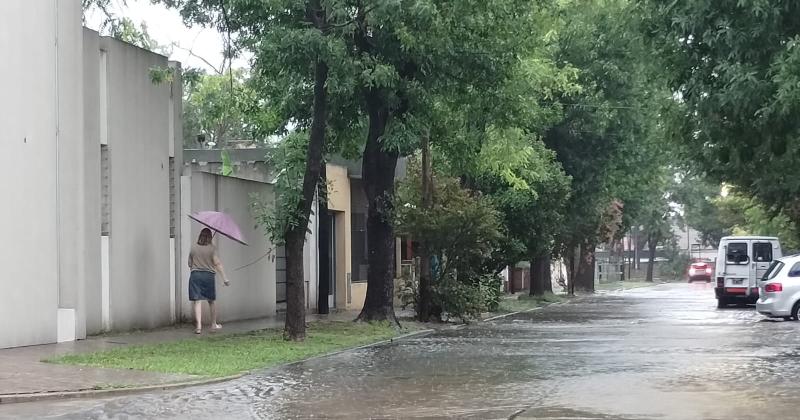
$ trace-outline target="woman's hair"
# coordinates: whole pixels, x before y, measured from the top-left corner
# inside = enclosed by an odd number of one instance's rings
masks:
[[[204,228],[201,232],[199,236],[197,244],[203,246],[205,246],[211,244],[213,236],[211,230],[207,228]]]

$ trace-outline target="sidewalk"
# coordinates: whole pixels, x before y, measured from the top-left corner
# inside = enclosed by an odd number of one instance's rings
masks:
[[[192,325],[185,324],[153,330],[114,335],[101,335],[74,342],[34,346],[0,350],[0,404],[5,396],[24,394],[57,393],[129,387],[160,386],[202,380],[202,377],[192,375],[170,374],[130,370],[96,368],[46,363],[41,360],[69,353],[85,353],[139,344],[148,344],[198,338],[211,333],[204,331],[202,336],[194,334]],[[284,324],[283,315],[274,317],[245,321],[226,323],[218,334],[238,333],[275,328],[282,328]],[[308,314],[307,322],[319,320],[353,320],[358,314],[351,312],[340,312],[327,315]]]

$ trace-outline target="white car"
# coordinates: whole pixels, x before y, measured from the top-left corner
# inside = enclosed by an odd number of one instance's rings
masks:
[[[764,275],[759,284],[759,298],[756,304],[756,308],[758,312],[769,317],[783,318],[789,320],[800,320],[800,255],[794,255],[775,260]]]

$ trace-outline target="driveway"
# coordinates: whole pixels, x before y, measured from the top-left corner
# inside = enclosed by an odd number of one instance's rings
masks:
[[[256,374],[228,383],[190,389],[101,400],[58,401],[0,406],[0,417],[101,418],[115,417],[142,418],[449,418],[620,419],[796,419],[800,393],[796,386],[800,365],[800,323],[766,321],[751,308],[716,309],[711,286],[704,284],[670,284],[581,298],[573,302],[460,329],[442,331],[431,335],[311,361]]]

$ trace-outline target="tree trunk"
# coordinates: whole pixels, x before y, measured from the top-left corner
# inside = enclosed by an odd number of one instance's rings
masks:
[[[595,248],[594,244],[588,243],[583,243],[580,250],[575,285],[576,289],[583,292],[594,292],[595,259]]]
[[[530,281],[529,280],[530,286],[529,294],[532,296],[544,296],[546,289],[547,274],[546,273],[549,269],[549,256],[539,255],[531,258]]]
[[[330,271],[331,273],[330,261],[331,221],[329,214],[327,196],[327,177],[326,164],[322,161],[320,171],[320,179],[318,191],[319,200],[318,211],[318,297],[317,305],[319,314],[327,314],[330,312],[329,305],[330,285],[331,281]]]
[[[656,250],[657,238],[651,234],[648,239],[649,247],[649,254],[647,271],[646,276],[646,282],[653,282],[654,261],[656,254]]]
[[[286,259],[286,274],[287,278],[286,289],[287,310],[286,313],[284,338],[288,340],[301,341],[305,339],[305,297],[304,282],[303,259],[303,248],[305,241],[305,231],[300,234],[296,229],[287,233],[285,241]]]
[[[547,253],[542,257],[543,273],[543,284],[545,293],[553,294],[552,281],[552,261],[551,254]]]
[[[327,97],[326,84],[328,77],[328,67],[326,63],[319,61],[315,65],[314,100],[312,121],[307,152],[306,163],[302,186],[302,195],[299,201],[296,214],[299,215],[299,222],[287,231],[286,235],[287,291],[287,308],[285,324],[285,336],[286,340],[301,341],[305,339],[305,291],[303,267],[303,251],[310,212],[319,180],[325,141],[325,132],[327,121]]]
[[[425,322],[430,321],[433,298],[432,284],[431,255],[427,241],[422,240],[420,243],[420,252],[421,264],[419,286],[419,296],[417,312],[419,322]],[[427,134],[424,134],[421,139],[422,157],[422,176],[421,183],[423,212],[431,208],[433,199],[433,191],[430,156],[429,141]]]
[[[357,319],[364,321],[379,321],[388,320],[397,323],[393,305],[395,265],[395,239],[393,221],[394,178],[398,155],[397,151],[385,150],[381,142],[389,117],[389,113],[385,101],[378,92],[371,90],[365,93],[369,118],[369,131],[363,159],[363,181],[369,206],[367,222],[367,238],[369,245],[368,259],[367,290],[364,306]]]
[[[577,251],[577,247],[570,246],[566,252],[566,256],[568,260],[568,268],[567,289],[569,297],[575,295],[576,269],[576,261],[575,263],[576,254],[580,253],[575,251]]]

